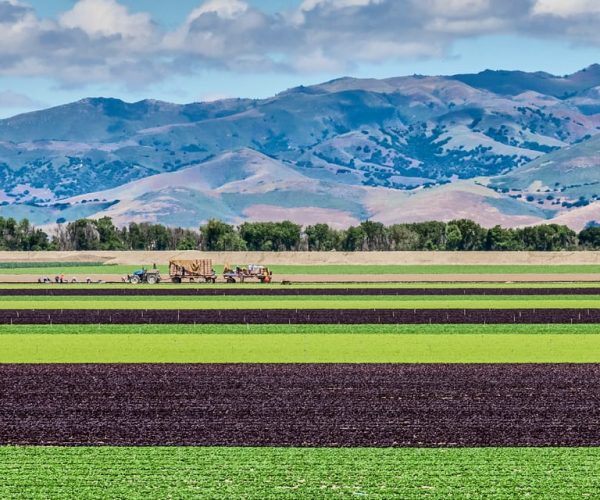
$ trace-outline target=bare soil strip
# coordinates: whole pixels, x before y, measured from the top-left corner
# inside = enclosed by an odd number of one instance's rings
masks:
[[[246,309],[224,310],[149,310],[105,309],[101,310],[83,309],[56,309],[36,310],[32,309],[0,310],[0,324],[431,324],[581,324],[600,323],[600,309],[547,309],[342,309],[274,309],[254,310]]]
[[[204,446],[399,447],[560,446],[600,446],[600,365],[579,365],[360,365],[285,365],[220,364],[209,365],[0,365],[0,445],[183,445]]]
[[[463,295],[500,296],[507,295],[516,296],[587,295],[600,295],[600,288],[592,287],[530,288],[244,288],[240,287],[224,288],[162,288],[158,287],[146,288],[68,288],[69,285],[58,285],[54,288],[26,288],[0,289],[0,296],[449,296]]]
[[[467,283],[501,283],[505,282],[526,283],[538,283],[559,282],[564,283],[589,282],[600,282],[600,274],[594,273],[586,274],[568,273],[522,274],[433,274],[294,274],[274,275],[274,282],[289,281],[296,283],[438,283],[450,283],[454,282]],[[75,279],[80,283],[85,283],[88,277],[95,281],[100,281],[108,283],[122,283],[123,274],[70,274],[67,269],[65,274],[69,280]],[[0,274],[0,283],[37,283],[38,279],[48,275],[42,270],[37,274]]]
[[[316,252],[290,251],[284,252],[213,252],[191,251],[43,251],[20,252],[0,251],[0,262],[102,262],[106,264],[137,265],[144,263],[166,264],[170,259],[211,259],[218,264],[228,262],[265,264],[273,266],[290,264],[303,265],[327,264],[336,265],[394,265],[400,263],[408,265],[516,265],[559,265],[567,263],[578,265],[600,265],[600,252],[594,251],[412,251],[340,252],[336,251]]]

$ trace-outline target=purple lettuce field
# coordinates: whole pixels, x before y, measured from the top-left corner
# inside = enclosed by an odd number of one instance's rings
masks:
[[[600,446],[600,368],[596,365],[362,365],[211,364],[207,365],[9,365],[0,366],[0,443],[4,445],[185,445],[210,446],[393,447],[565,446]]]
[[[551,324],[572,323],[583,324],[600,323],[600,309],[564,309],[546,308],[544,309],[283,309],[184,310],[99,309],[46,309],[0,310],[0,324],[158,324],[169,323],[192,324],[202,323],[211,324],[227,324],[231,323],[252,324],[371,324],[431,324],[436,323],[459,324]]]

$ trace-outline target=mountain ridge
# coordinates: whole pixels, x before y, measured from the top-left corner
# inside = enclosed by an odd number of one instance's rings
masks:
[[[29,214],[35,221],[69,220],[79,214],[98,216],[124,208],[122,200],[109,194],[94,213],[91,205],[83,210],[78,200],[91,193],[106,193],[132,183],[143,187],[143,180],[156,177],[178,185],[177,173],[188,169],[208,173],[216,161],[222,170],[245,171],[224,161],[229,152],[236,161],[272,163],[273,168],[264,180],[263,195],[271,200],[260,210],[295,216],[279,197],[276,169],[301,175],[308,190],[327,185],[352,196],[359,189],[374,190],[394,208],[389,211],[404,219],[402,205],[417,218],[427,215],[414,209],[414,199],[430,196],[431,216],[441,216],[435,208],[436,197],[451,197],[450,183],[487,183],[485,193],[467,203],[471,208],[465,212],[454,201],[447,206],[449,218],[475,210],[489,214],[483,224],[494,225],[495,219],[513,225],[559,218],[570,210],[597,204],[588,180],[600,176],[599,141],[596,137],[600,129],[600,65],[560,77],[541,72],[484,71],[475,75],[431,76],[418,75],[380,79],[340,78],[316,85],[293,87],[267,99],[238,99],[182,104],[146,99],[131,104],[114,98],[88,98],[61,106],[0,120],[0,215]],[[189,200],[191,192],[207,194],[206,189],[187,190],[171,195],[172,206],[187,205],[185,223],[201,222],[210,210]],[[364,216],[388,220],[385,210],[374,210],[372,199],[359,199],[360,207],[327,214],[348,223]],[[228,201],[222,208],[224,218],[237,222],[259,216],[245,204]],[[522,171],[556,158],[573,167],[569,171],[545,168],[542,179],[528,178]],[[564,187],[559,201],[541,199],[559,192],[553,188],[545,194],[550,182]],[[582,177],[588,179],[585,187],[574,187],[567,177]],[[333,209],[317,199],[312,213]],[[577,224],[586,224],[596,219],[594,210],[586,209],[592,219]],[[585,164],[585,175],[575,168]],[[538,193],[536,181],[544,186]]]

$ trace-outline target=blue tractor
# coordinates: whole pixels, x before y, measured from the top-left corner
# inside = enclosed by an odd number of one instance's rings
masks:
[[[142,269],[135,271],[130,275],[127,276],[127,280],[129,283],[136,284],[145,283],[153,285],[159,283],[161,280],[160,271],[157,269],[148,270],[142,267]]]

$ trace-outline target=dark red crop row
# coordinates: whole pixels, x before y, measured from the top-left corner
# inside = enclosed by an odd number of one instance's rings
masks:
[[[253,365],[0,365],[0,445],[167,445],[234,446],[409,446],[413,447],[492,446],[600,446],[600,365],[591,365]]]
[[[435,296],[458,295],[488,295],[492,296],[505,295],[529,296],[572,295],[600,295],[600,288],[459,288],[301,288],[245,288],[241,287],[223,288],[162,288],[158,287],[142,288],[71,288],[67,285],[58,285],[53,288],[25,289],[0,289],[0,296],[307,296],[314,295],[337,296]]]
[[[461,324],[509,323],[522,324],[575,323],[600,323],[600,309],[422,309],[345,309],[305,309],[291,310],[279,309],[245,310],[116,310],[64,309],[66,310],[0,310],[0,324],[178,324],[290,324],[442,324],[446,323]]]

